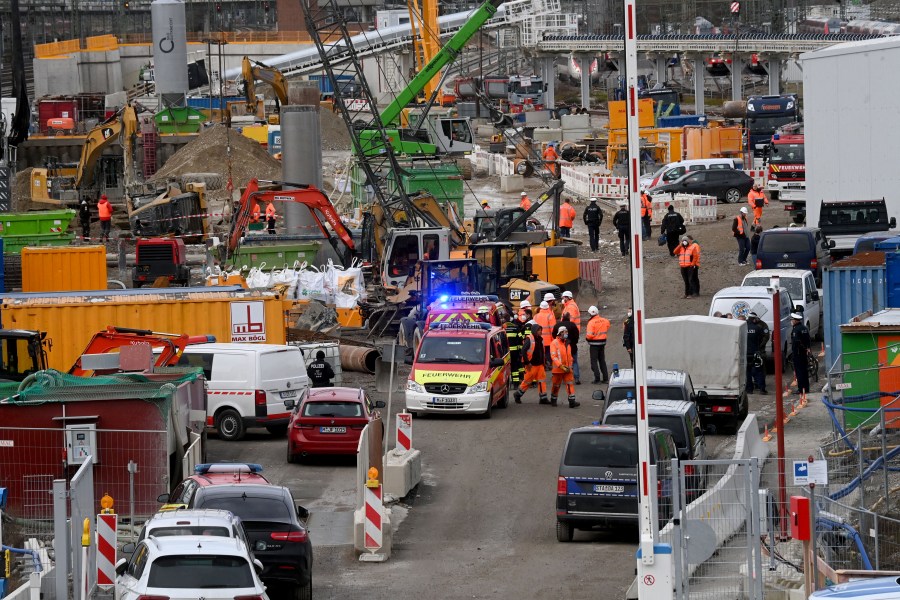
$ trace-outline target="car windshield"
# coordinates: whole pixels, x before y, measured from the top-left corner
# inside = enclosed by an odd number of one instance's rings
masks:
[[[302,416],[307,417],[363,417],[362,405],[358,402],[306,402],[303,407]]]
[[[774,234],[762,236],[758,250],[759,254],[766,253],[779,253],[808,252],[812,252],[812,246],[811,235],[804,233],[774,233]]]
[[[785,288],[789,291],[791,297],[801,299],[805,297],[802,287],[802,280],[798,278],[779,277],[780,287]],[[767,287],[772,284],[770,277],[746,277],[741,286],[756,286]]]
[[[889,229],[889,220],[885,203],[857,204],[837,204],[822,203],[819,222],[820,227],[839,226],[857,226],[867,229]]]
[[[564,459],[564,465],[571,466],[604,468],[608,467],[629,468],[636,468],[638,463],[638,451],[635,433],[583,432],[573,434],[569,440]]]
[[[654,386],[650,385],[648,391],[648,399],[659,400],[685,400],[681,386]],[[626,400],[629,391],[632,398],[636,397],[634,387],[615,387],[609,390],[608,397],[608,404],[618,401]]]
[[[675,415],[651,415],[649,417],[649,426],[668,430],[672,433],[676,446],[680,448],[687,447],[686,433],[684,430],[684,421],[682,417]],[[636,425],[636,414],[619,414],[608,415],[604,420],[604,424],[617,425]]]
[[[225,527],[190,525],[183,525],[181,526],[174,526],[160,527],[151,529],[148,535],[156,537],[182,536],[191,535],[200,535],[224,537],[230,537],[230,533],[229,529]]]
[[[244,521],[275,520],[284,522],[291,521],[291,514],[288,507],[281,499],[264,497],[251,497],[245,493],[240,496],[213,497],[203,499],[202,508],[211,508],[227,510],[238,516]]]
[[[251,588],[255,586],[249,563],[245,558],[237,556],[201,555],[174,555],[160,557],[153,561],[150,567],[147,586],[151,588],[184,589]]]
[[[418,363],[449,363],[472,364],[483,364],[485,356],[485,339],[480,337],[426,336],[420,346],[417,359]]]
[[[790,164],[801,164],[805,163],[804,145],[800,144],[772,144],[771,153],[769,158],[769,162],[775,164],[785,163]]]
[[[792,116],[757,116],[759,117],[749,119],[749,132],[754,135],[765,134],[774,134],[778,128],[796,121],[796,118]]]

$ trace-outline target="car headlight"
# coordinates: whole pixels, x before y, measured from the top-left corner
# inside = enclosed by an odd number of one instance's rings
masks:
[[[413,392],[420,393],[425,393],[424,387],[413,380],[408,380],[406,389]]]
[[[488,391],[488,382],[480,382],[472,386],[469,386],[466,391],[467,394],[482,393]]]

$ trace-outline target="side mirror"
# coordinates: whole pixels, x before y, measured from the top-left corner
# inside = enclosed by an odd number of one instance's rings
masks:
[[[592,399],[597,401],[602,402],[605,400],[605,394],[603,390],[595,390],[592,394]]]
[[[293,399],[285,399],[283,403],[285,407],[287,410],[291,410],[295,408],[296,404],[295,400]]]
[[[820,298],[818,291],[812,291],[811,294],[811,299],[814,301],[818,301]]]
[[[896,217],[891,217],[889,223],[889,227],[892,229],[896,228],[896,222],[897,224]]]
[[[157,502],[163,503],[167,503],[169,499],[169,494],[163,493],[165,494],[160,494],[157,498]]]
[[[695,436],[699,436],[703,435],[703,431],[700,426],[695,426],[694,429],[694,434]]]
[[[297,506],[296,511],[297,516],[300,520],[304,521],[308,520],[310,515],[309,510],[302,506]]]
[[[404,364],[407,365],[413,365],[413,359],[412,355],[405,355],[404,358]]]
[[[688,449],[684,449],[678,453],[679,457],[679,460],[689,460],[690,458],[690,450]]]
[[[121,558],[116,562],[115,569],[116,575],[120,575],[124,574],[127,568],[128,563],[127,559]]]
[[[492,368],[502,367],[504,364],[504,359],[500,358],[494,358],[489,361],[489,366]]]
[[[384,408],[386,407],[386,403],[383,401],[376,401],[375,403],[375,407],[381,409],[379,408]]]
[[[682,182],[682,187],[688,187],[688,182]]]
[[[122,552],[129,555],[133,554],[134,551],[136,547],[137,546],[133,543],[127,543],[122,546]]]
[[[835,240],[829,240],[828,243],[827,247],[830,249],[831,249],[835,248],[836,244]]]
[[[704,399],[708,398],[708,394],[706,391],[702,390],[697,392],[696,392],[695,396],[700,399]]]
[[[263,564],[258,559],[254,558],[253,559],[253,564],[256,571],[258,575],[261,574],[264,568]]]

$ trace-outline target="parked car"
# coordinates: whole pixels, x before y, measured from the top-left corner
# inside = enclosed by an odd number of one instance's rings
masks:
[[[740,202],[742,197],[746,196],[752,187],[754,180],[744,172],[732,169],[709,169],[697,172],[689,173],[672,182],[654,187],[653,194],[664,193],[678,193],[701,194],[715,196],[718,200],[733,204]]]
[[[647,174],[640,177],[640,184],[646,188],[651,189],[658,185],[663,185],[675,181],[687,173],[705,170],[718,169],[739,169],[739,164],[735,159],[727,158],[711,158],[709,159],[690,159],[668,163],[651,174]]]
[[[573,429],[569,432],[561,459],[557,485],[557,539],[561,542],[570,542],[576,529],[586,530],[623,523],[633,524],[638,522],[638,478],[637,474],[638,456],[637,431],[635,426],[607,425],[593,425]],[[653,427],[649,429],[650,445],[650,462],[657,467],[657,491],[660,498],[659,519],[662,524],[669,520],[671,508],[671,459],[679,456],[671,431]]]
[[[695,391],[689,374],[683,371],[666,369],[651,368],[647,368],[648,399],[655,400],[695,402],[696,398]],[[594,392],[594,399],[605,402],[604,410],[608,409],[613,403],[636,397],[634,369],[619,369],[614,367],[606,393],[601,390]]]
[[[289,429],[287,448],[287,460],[290,464],[310,454],[356,454],[359,438],[363,429],[377,414],[377,409],[386,407],[384,401],[372,401],[364,390],[358,388],[334,387],[307,389],[298,403],[292,399],[284,400],[285,407],[292,410]]]
[[[722,315],[730,314],[735,318],[745,317],[752,311],[757,313],[760,319],[768,325],[770,332],[774,331],[776,321],[773,317],[773,294],[771,288],[756,286],[734,286],[719,290],[714,296],[710,305],[708,316],[716,316],[716,312]],[[779,294],[780,304],[780,314],[782,354],[786,361],[790,345],[790,336],[791,324],[790,315],[794,310],[794,303],[790,294],[786,289]],[[770,357],[774,357],[774,332],[771,336],[767,351]]]
[[[779,286],[789,292],[796,309],[804,314],[805,323],[812,337],[821,338],[823,322],[823,307],[814,277],[810,271],[797,269],[764,269],[748,273],[742,282],[741,286],[758,286],[765,287],[769,286],[772,278],[777,276],[779,280]]]
[[[167,537],[150,537],[139,542],[130,560],[121,558],[116,565],[117,578],[116,582],[117,596],[123,600],[154,599],[230,599],[263,600],[269,598],[257,572],[263,565],[251,557],[249,550],[241,539],[206,536],[171,536]]]
[[[647,400],[646,404],[649,426],[669,430],[673,436],[680,460],[705,460],[707,456],[705,439],[696,405],[692,402],[683,401]],[[632,401],[620,401],[612,404],[605,410],[602,425],[634,425],[636,420],[636,403]]]
[[[183,481],[170,493],[161,495],[156,499],[164,504],[159,511],[166,511],[189,507],[197,490],[207,486],[240,483],[270,485],[269,481],[261,474],[263,470],[262,465],[251,463],[221,462],[223,463],[208,463],[195,465],[194,474]]]
[[[229,511],[214,509],[178,509],[169,511],[157,513],[145,522],[137,538],[138,543],[151,536],[162,537],[201,535],[208,536],[237,538],[250,548],[240,518]],[[123,547],[123,553],[132,554],[135,548],[135,543],[126,543]]]
[[[215,428],[221,438],[227,441],[241,440],[248,427],[264,427],[273,435],[284,435],[287,431],[290,414],[284,407],[284,399],[297,398],[309,384],[302,352],[298,347],[284,345],[245,343],[212,343],[187,346],[177,365],[202,368],[208,383],[208,425]]]
[[[821,230],[816,227],[792,227],[788,228],[776,228],[763,231],[760,236],[755,269],[804,269],[814,273],[817,288],[822,286],[822,269],[831,265],[832,261],[829,252],[829,244]]]
[[[280,486],[238,483],[234,484],[202,487],[193,496],[191,508],[212,508],[228,510],[241,518],[245,532],[255,556],[264,565],[260,577],[266,585],[288,585],[294,589],[297,598],[308,600],[311,596],[313,552],[306,524],[309,514],[306,509],[296,504],[288,488]]]
[[[857,580],[830,586],[814,592],[809,596],[810,600],[897,600],[900,596],[900,578],[893,576]]]

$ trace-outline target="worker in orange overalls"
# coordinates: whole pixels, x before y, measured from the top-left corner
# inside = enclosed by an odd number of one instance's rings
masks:
[[[581,331],[581,316],[579,308],[574,300],[573,295],[571,291],[564,291],[561,295],[563,301],[562,310],[563,314],[568,313],[571,321],[575,324],[579,332]]]
[[[265,212],[267,225],[268,233],[274,235],[275,233],[276,210],[272,201],[268,201]]]
[[[260,220],[261,212],[259,204],[254,199],[253,206],[251,214],[251,223],[258,223]]]
[[[547,146],[543,153],[542,159],[543,157],[544,166],[552,173],[554,177],[559,178],[559,163],[558,165],[559,156],[556,151],[555,147],[555,143],[551,142]]]
[[[544,364],[544,349],[541,337],[542,333],[540,326],[533,320],[529,320],[524,327],[522,351],[522,359],[526,369],[524,378],[519,387],[514,393],[514,399],[517,404],[521,404],[521,398],[533,383],[537,384],[540,404],[549,404],[546,392],[546,374]]]
[[[553,340],[553,334],[557,321],[556,317],[547,301],[540,302],[540,310],[534,315],[533,319],[542,328],[542,338],[544,349],[544,355],[545,363],[549,363],[550,357],[550,346]]]
[[[552,380],[551,387],[550,404],[556,407],[558,395],[561,385],[565,382],[570,408],[575,408],[581,405],[575,398],[574,375],[572,371],[573,361],[572,353],[567,340],[568,334],[566,327],[559,327],[556,337],[552,342],[550,351],[552,367],[551,376]]]
[[[608,373],[605,356],[605,348],[607,341],[608,332],[610,328],[610,321],[600,315],[597,306],[589,306],[588,311],[590,318],[587,324],[587,329],[586,338],[590,352],[590,363],[594,378],[591,384],[608,383]]]
[[[559,220],[560,232],[560,237],[569,237],[571,234],[571,228],[573,227],[576,216],[576,210],[571,204],[571,198],[566,197],[563,204],[560,208]]]
[[[650,195],[647,192],[645,188],[642,188],[640,201],[641,205],[642,240],[646,241],[646,240],[650,239],[652,214],[652,203]]]
[[[755,183],[748,194],[748,203],[753,211],[754,216],[753,225],[754,226],[760,225],[764,206],[768,206],[769,202],[759,183]]]
[[[521,194],[520,204],[520,208],[527,211],[531,208],[532,203],[526,192],[523,191]]]

